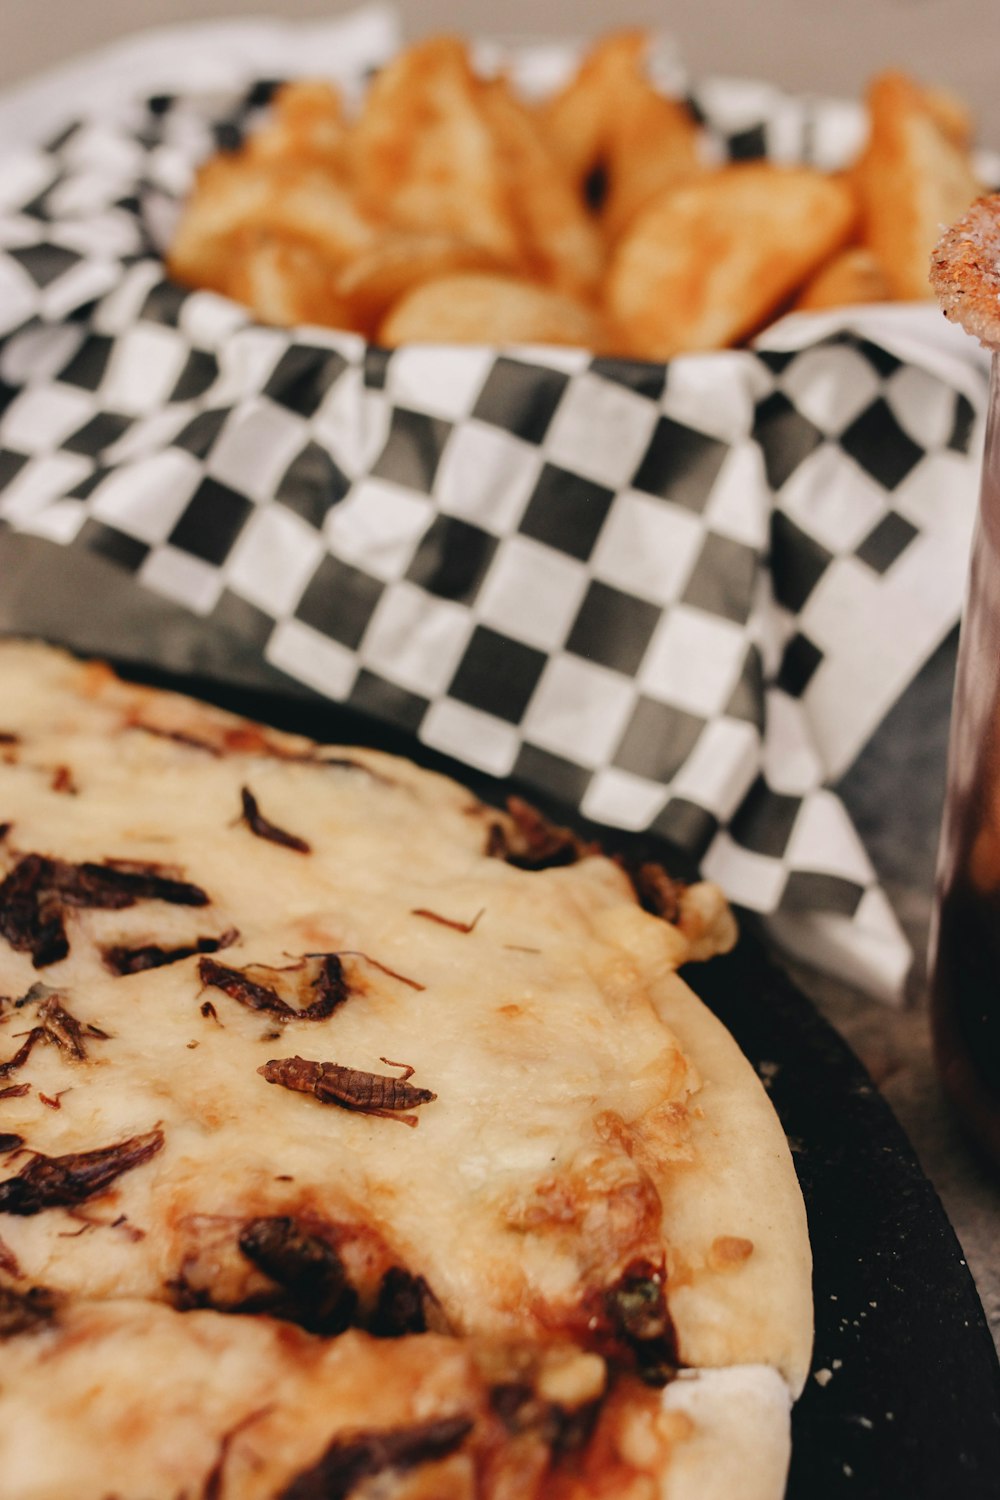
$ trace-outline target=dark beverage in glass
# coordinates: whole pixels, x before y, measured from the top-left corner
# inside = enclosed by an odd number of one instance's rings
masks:
[[[936,909],[931,941],[931,1010],[934,1046],[941,1079],[951,1100],[974,1137],[1000,1166],[1000,369],[994,353],[980,499],[960,641],[949,745],[947,791],[939,854]]]
[[[931,1008],[935,1053],[944,1087],[972,1135],[1000,1168],[1000,351],[1000,193],[981,198],[944,235],[931,256],[930,280],[945,313],[992,352],[988,413],[978,511],[961,633],[949,745],[947,790],[939,855],[935,915],[931,939]]]

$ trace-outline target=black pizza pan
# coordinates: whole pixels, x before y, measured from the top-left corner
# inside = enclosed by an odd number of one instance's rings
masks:
[[[813,1251],[816,1334],[812,1371],[793,1414],[793,1455],[786,1500],[937,1500],[946,1493],[960,1500],[996,1500],[1000,1493],[1000,1365],[971,1274],[943,1207],[892,1112],[851,1050],[772,960],[748,916],[742,913],[742,936],[735,950],[685,975],[731,1032],[763,1080],[789,1139],[807,1210]],[[429,749],[403,730],[318,697],[270,692],[119,663],[122,676],[184,693],[283,729],[333,743],[365,745],[400,754],[461,781],[480,797],[498,806],[515,791],[613,853],[662,859],[676,876],[692,876],[684,857],[658,839],[597,827],[529,789],[483,775]]]

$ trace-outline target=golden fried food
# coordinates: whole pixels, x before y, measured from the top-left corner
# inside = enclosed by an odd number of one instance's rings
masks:
[[[862,244],[847,247],[824,264],[800,290],[792,304],[795,311],[812,311],[892,300],[890,288],[880,262],[872,250]]]
[[[598,314],[586,304],[555,291],[505,275],[466,273],[425,282],[400,300],[380,326],[376,341],[386,348],[405,343],[553,344],[601,347],[605,338]]]
[[[932,114],[939,128],[954,145],[964,151],[973,145],[974,123],[971,113],[963,100],[949,89],[939,86],[922,84],[921,89],[925,106]]]
[[[350,325],[373,334],[379,321],[391,306],[417,285],[459,272],[497,269],[497,262],[487,250],[447,234],[396,232],[382,235],[369,247],[345,264],[335,276],[334,287],[351,320]]]
[[[607,306],[626,347],[645,358],[664,360],[684,351],[718,349],[745,337],[762,324],[824,260],[841,248],[851,234],[857,213],[851,192],[843,182],[813,170],[754,162],[726,167],[659,196],[640,215],[614,252],[606,284]]]
[[[331,84],[318,81],[296,81],[284,85],[275,94],[267,127],[252,134],[247,143],[248,154],[264,159],[284,158],[291,160],[310,157],[329,166],[343,168],[347,131],[342,98]]]
[[[588,177],[606,156],[611,129],[610,108],[615,99],[617,82],[637,68],[646,44],[646,34],[637,28],[612,33],[602,38],[585,54],[573,75],[561,89],[538,106],[538,116],[568,176],[578,190],[583,191]]]
[[[359,201],[371,213],[402,229],[444,232],[490,251],[499,261],[515,267],[521,260],[520,238],[505,185],[502,158],[482,106],[482,85],[473,72],[465,47],[456,38],[433,38],[406,50],[375,77],[352,135],[354,178]]]
[[[176,281],[227,293],[233,238],[249,223],[268,218],[272,201],[272,181],[267,171],[248,170],[245,156],[222,155],[206,162],[198,171],[193,190],[186,203],[167,256],[167,268]]]
[[[603,261],[601,238],[581,199],[565,180],[556,156],[529,110],[516,98],[503,80],[483,81],[475,76],[465,48],[452,38],[434,38],[407,51],[375,79],[352,136],[355,181],[361,203],[398,229],[443,233],[489,252],[496,262],[568,291],[594,290]]]
[[[585,57],[576,75],[542,109],[542,119],[576,190],[584,193],[588,180],[598,173],[604,189],[600,218],[612,239],[622,231],[640,208],[665,189],[701,170],[698,126],[686,106],[659,93],[644,72],[650,37],[643,30],[631,29],[613,33],[600,40]]]
[[[607,194],[602,213],[602,220],[610,237],[614,240],[626,229],[640,210],[665,190],[705,170],[698,153],[699,134],[696,124],[685,107],[656,93],[648,83],[630,89],[624,98],[606,161]]]
[[[268,232],[311,244],[331,267],[342,263],[372,243],[376,229],[362,214],[349,187],[309,158],[293,160],[264,159],[246,150],[212,159],[201,169],[168,255],[169,272],[182,283],[206,287],[238,297],[230,284],[246,231]]]
[[[331,264],[309,240],[276,230],[248,228],[232,240],[228,288],[229,295],[248,306],[261,321],[280,326],[311,324],[364,331],[347,300],[339,294]]]
[[[837,174],[761,162],[709,166],[704,132],[683,100],[666,97],[650,77],[650,36],[633,28],[599,38],[565,86],[541,103],[522,100],[506,76],[478,76],[462,39],[436,36],[405,49],[375,76],[359,109],[350,116],[337,90],[323,81],[295,81],[278,89],[265,122],[236,153],[223,153],[200,168],[168,255],[169,273],[186,286],[209,288],[245,303],[263,322],[343,327],[390,345],[405,341],[581,344],[601,354],[656,359],[740,343],[786,309],[803,311],[928,296],[927,260],[941,223],[954,221],[980,191],[972,163],[972,122],[961,99],[897,73],[882,73],[869,88],[870,138],[859,158]]]
[[[925,89],[902,73],[886,72],[874,79],[867,93],[871,135],[854,174],[862,206],[864,239],[878,258],[893,296],[902,299],[930,299],[932,294],[928,280],[928,259],[943,226],[956,220],[983,190],[969,156],[967,123],[946,94]]]
[[[501,159],[511,213],[521,232],[521,261],[538,279],[571,293],[595,292],[603,269],[604,249],[601,233],[588,214],[582,196],[575,192],[562,171],[555,153],[529,109],[516,98],[506,81],[498,78],[482,90],[484,114],[493,132]]]

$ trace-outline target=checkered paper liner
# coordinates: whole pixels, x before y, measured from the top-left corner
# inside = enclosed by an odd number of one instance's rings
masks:
[[[922,337],[921,311],[787,320],[752,349],[680,358],[661,366],[550,348],[410,347],[387,353],[346,332],[268,329],[218,295],[186,291],[167,281],[159,252],[197,160],[250,128],[275,87],[258,79],[234,93],[163,94],[94,111],[47,142],[8,154],[0,174],[0,527],[108,559],[142,590],[184,607],[198,631],[227,634],[293,680],[393,722],[466,764],[553,794],[602,824],[659,833],[692,855],[737,903],[766,914],[790,944],[885,996],[899,994],[909,950],[833,784],[960,614],[986,388],[981,366]],[[856,146],[856,117],[753,87],[711,84],[690,93],[724,155],[836,160]]]

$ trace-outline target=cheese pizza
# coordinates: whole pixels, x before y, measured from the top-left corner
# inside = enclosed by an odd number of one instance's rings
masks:
[[[0,1473],[8,1500],[670,1500],[780,1496],[789,1457],[789,1406],[804,1382],[811,1350],[811,1265],[803,1204],[782,1129],[748,1061],[676,970],[732,945],[736,929],[723,897],[709,884],[679,885],[658,866],[611,859],[516,799],[498,811],[447,779],[375,750],[322,746],[178,696],[120,682],[109,670],[31,642],[0,642]]]

